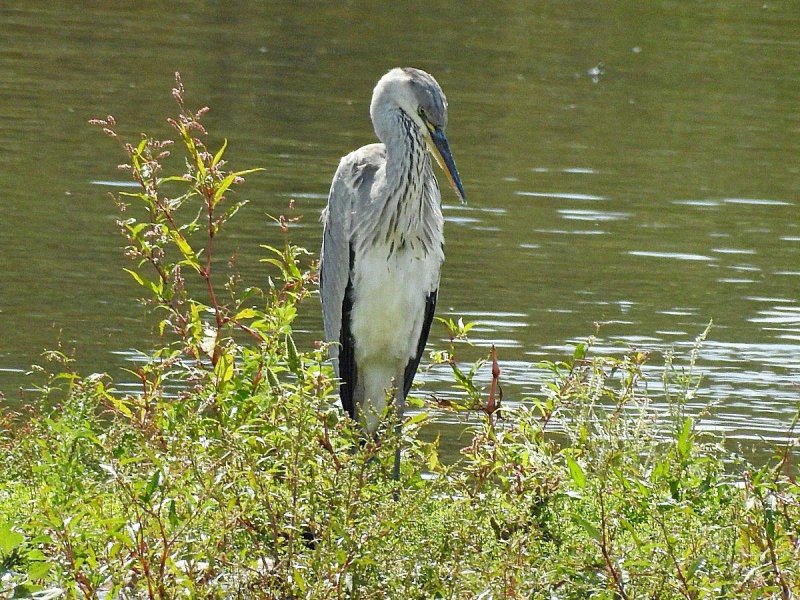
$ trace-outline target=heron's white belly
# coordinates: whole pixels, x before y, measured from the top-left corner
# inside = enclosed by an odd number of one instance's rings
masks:
[[[387,402],[387,391],[394,387],[402,389],[405,368],[411,358],[415,356],[424,319],[427,296],[437,289],[443,253],[414,258],[410,253],[397,253],[387,260],[388,248],[378,247],[357,259],[354,286],[356,291],[351,316],[351,331],[354,341],[359,384],[357,389],[367,430],[372,433],[376,431]]]
[[[356,264],[354,288],[357,292],[353,305],[351,329],[355,343],[355,354],[357,363],[376,362],[386,366],[403,367],[415,355],[424,318],[426,301],[429,294],[438,288],[441,258],[433,253],[420,257],[415,257],[409,252],[397,253],[387,260],[388,249],[379,246],[360,257]]]

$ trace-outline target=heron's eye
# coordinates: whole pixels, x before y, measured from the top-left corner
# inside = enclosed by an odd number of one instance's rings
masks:
[[[418,113],[419,115],[422,119],[427,121],[425,110],[424,110],[421,105],[418,109]]]

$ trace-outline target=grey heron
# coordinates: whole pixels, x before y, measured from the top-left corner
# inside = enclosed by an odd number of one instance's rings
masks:
[[[324,231],[320,262],[320,284],[325,338],[330,344],[330,354],[339,383],[340,398],[346,412],[371,435],[377,430],[391,390],[400,425],[406,398],[424,350],[434,313],[444,253],[443,221],[440,192],[430,158],[433,154],[462,203],[466,196],[444,132],[447,122],[447,102],[441,87],[429,73],[413,68],[395,68],[384,75],[374,89],[369,112],[379,143],[367,145],[343,157],[334,176],[323,215]],[[399,468],[399,452],[395,462],[395,479]]]

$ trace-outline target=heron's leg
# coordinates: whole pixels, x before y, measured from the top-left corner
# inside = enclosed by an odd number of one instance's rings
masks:
[[[399,481],[400,471],[401,445],[402,424],[403,420],[405,405],[405,397],[403,393],[403,389],[399,386],[395,386],[395,391],[396,420],[395,429],[395,433],[397,445],[395,452],[393,472],[393,477],[394,481]]]

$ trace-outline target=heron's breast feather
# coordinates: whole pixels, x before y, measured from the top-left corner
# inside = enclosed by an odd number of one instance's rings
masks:
[[[351,329],[355,343],[356,356],[360,358],[384,358],[388,360],[406,362],[415,355],[424,318],[426,301],[429,294],[438,288],[442,257],[433,253],[415,256],[410,252],[396,252],[392,255],[380,248],[374,248],[356,259],[354,288],[356,292],[353,305]]]

